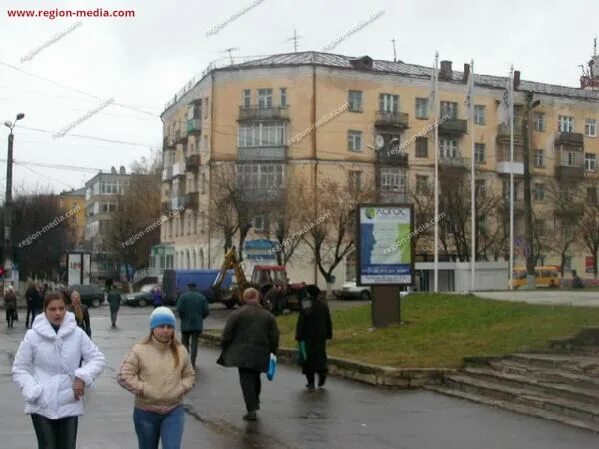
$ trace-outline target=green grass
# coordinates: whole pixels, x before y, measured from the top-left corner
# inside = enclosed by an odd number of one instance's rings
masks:
[[[402,325],[381,329],[371,330],[370,306],[362,306],[350,309],[332,311],[334,339],[328,345],[329,355],[380,365],[409,368],[453,368],[461,366],[464,355],[490,355],[545,349],[551,338],[575,335],[583,326],[599,326],[599,308],[535,305],[503,301],[483,300],[470,295],[422,294],[412,294],[402,302]],[[295,347],[294,334],[297,313],[277,318],[282,336],[281,346]]]

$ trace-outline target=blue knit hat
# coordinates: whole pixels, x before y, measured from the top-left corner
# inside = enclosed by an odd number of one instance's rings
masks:
[[[176,327],[176,319],[174,313],[169,308],[162,306],[155,308],[150,317],[150,326],[152,330],[157,327],[165,325]]]

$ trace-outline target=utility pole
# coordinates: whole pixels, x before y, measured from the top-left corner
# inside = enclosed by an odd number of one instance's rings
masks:
[[[532,140],[532,135],[531,118],[533,109],[540,104],[539,100],[533,102],[533,93],[529,91],[526,95],[526,101],[524,115],[522,119],[523,151],[523,171],[524,193],[524,211],[526,243],[528,250],[526,254],[527,282],[527,288],[531,289],[535,287],[535,260],[533,234],[533,220],[531,190],[530,157],[530,147]]]
[[[7,167],[6,186],[4,213],[4,267],[5,271],[4,286],[6,288],[6,280],[11,280],[13,267],[12,255],[13,251],[12,242],[12,179],[13,151],[14,136],[13,131],[17,121],[25,117],[23,113],[17,114],[15,122],[6,121],[4,124],[10,129],[10,133],[8,137]]]

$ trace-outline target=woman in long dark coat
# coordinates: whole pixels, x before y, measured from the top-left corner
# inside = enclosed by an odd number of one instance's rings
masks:
[[[296,328],[296,341],[300,342],[304,341],[306,352],[306,359],[303,363],[302,367],[302,371],[308,381],[306,387],[312,391],[315,387],[315,374],[318,373],[318,387],[324,386],[328,370],[327,369],[326,339],[327,340],[332,338],[332,324],[329,309],[326,303],[319,299],[320,293],[320,289],[315,285],[311,285],[306,288],[310,299],[310,306],[300,310]]]

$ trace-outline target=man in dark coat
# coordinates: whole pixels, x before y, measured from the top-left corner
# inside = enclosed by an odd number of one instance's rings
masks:
[[[306,387],[312,391],[315,387],[315,373],[318,373],[318,387],[324,386],[326,380],[327,370],[326,340],[332,339],[332,323],[328,306],[319,298],[320,294],[320,289],[315,285],[311,285],[307,287],[307,291],[310,298],[310,306],[300,310],[296,328],[296,341],[305,343],[306,353],[306,359],[303,364],[303,373],[306,377],[307,381]]]
[[[190,355],[193,368],[195,369],[196,364],[198,341],[200,335],[203,330],[203,320],[210,314],[207,298],[196,290],[196,283],[190,283],[188,286],[189,291],[180,296],[177,306],[177,311],[181,320],[182,342]]]
[[[8,328],[12,328],[15,319],[17,308],[17,299],[16,294],[13,287],[9,286],[5,293],[4,299],[4,303],[6,314],[6,319],[8,326]]]
[[[227,367],[238,367],[241,387],[247,411],[243,418],[249,421],[256,421],[256,411],[260,409],[261,380],[260,376],[262,372],[267,372],[271,353],[276,354],[279,343],[279,330],[274,316],[260,305],[260,294],[255,288],[248,288],[243,293],[243,299],[246,304],[231,314],[222,333],[222,352],[217,363]]]
[[[121,299],[121,291],[113,286],[111,285],[107,296],[107,300],[110,307],[110,311],[112,328],[116,328],[116,323],[118,312],[120,307]]]
[[[40,293],[35,286],[33,282],[30,282],[26,291],[25,295],[27,308],[26,323],[26,328],[28,328],[32,325],[36,315],[40,310],[35,310],[35,305],[39,305],[40,301],[39,299]]]

